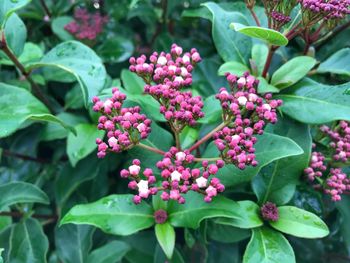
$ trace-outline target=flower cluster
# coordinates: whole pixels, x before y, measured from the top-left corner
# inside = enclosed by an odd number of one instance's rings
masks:
[[[120,92],[118,88],[113,88],[112,90],[113,96],[103,101],[96,97],[92,98],[94,103],[93,110],[102,114],[99,118],[98,129],[107,131],[107,143],[99,138],[95,140],[98,145],[98,157],[103,158],[106,154],[107,151],[118,152],[129,149],[143,139],[147,138],[151,130],[151,120],[146,117],[145,115],[140,113],[140,107],[121,108],[126,98],[126,95]]]
[[[331,168],[330,171],[330,175],[326,182],[327,188],[323,191],[327,194],[331,195],[332,200],[334,201],[338,201],[342,200],[340,195],[344,193],[343,192],[347,190],[349,191],[350,189],[350,180],[344,172],[339,168]]]
[[[267,123],[275,123],[277,119],[276,109],[282,104],[282,100],[273,100],[271,94],[267,94],[263,97],[257,94],[257,87],[260,82],[248,73],[246,73],[241,78],[231,74],[225,74],[230,85],[230,91],[222,87],[216,97],[220,102],[223,110],[223,119],[227,126],[215,133],[213,137],[216,145],[220,152],[223,159],[227,163],[234,163],[238,168],[243,169],[248,165],[256,166],[257,162],[255,159],[255,150],[254,145],[258,139],[253,136],[263,134],[263,130]]]
[[[144,80],[146,84],[144,88],[145,93],[150,95],[160,103],[160,111],[176,132],[180,132],[186,125],[194,126],[199,118],[203,118],[204,114],[202,111],[203,105],[202,97],[198,96],[194,97],[190,91],[182,92],[181,88],[190,86],[192,83],[192,72],[197,63],[202,60],[197,50],[193,48],[190,52],[183,53],[183,49],[179,46],[173,43],[170,53],[161,52],[159,55],[156,51],[150,56],[148,62],[146,56],[142,54],[139,58],[130,57],[130,71],[134,72]]]
[[[210,164],[206,161],[201,162],[203,169],[195,168],[189,168],[188,165],[194,161],[194,156],[187,151],[180,151],[176,148],[172,147],[169,152],[165,153],[164,158],[157,163],[157,167],[161,172],[161,182],[157,182],[152,169],[146,167],[141,174],[141,164],[139,160],[134,160],[133,163],[128,170],[124,169],[120,172],[122,178],[128,178],[131,180],[128,186],[130,189],[137,190],[138,194],[134,196],[133,200],[135,204],[139,204],[144,199],[156,194],[160,191],[162,200],[167,201],[171,199],[176,201],[181,204],[185,203],[184,195],[189,191],[194,191],[204,194],[204,202],[211,202],[213,197],[215,197],[219,192],[223,192],[225,188],[218,178],[214,177],[218,172],[218,170],[224,166],[224,162],[222,160],[218,160],[215,164]]]
[[[282,26],[290,22],[291,21],[291,17],[282,13],[281,13],[277,11],[272,11],[271,13],[271,17],[275,22],[276,23],[278,24],[278,27]]]
[[[325,164],[325,158],[323,154],[319,152],[312,152],[311,158],[309,166],[304,171],[310,181],[314,181],[315,179],[315,177],[322,177],[324,171],[326,171],[327,167]]]
[[[262,206],[260,210],[261,212],[262,218],[267,221],[276,221],[279,219],[279,215],[277,206],[273,203],[271,202],[267,202]]]
[[[350,5],[350,1],[348,0],[298,0],[298,1],[301,5],[303,9],[308,11],[314,15],[321,15],[324,19],[328,20],[329,19],[340,19],[344,18],[347,14],[350,14],[350,10],[349,9]]]
[[[80,40],[94,40],[103,30],[104,25],[109,21],[108,16],[103,16],[99,13],[91,14],[85,9],[81,8],[77,8],[74,13],[74,20],[66,25],[65,25],[64,29],[66,30]]]

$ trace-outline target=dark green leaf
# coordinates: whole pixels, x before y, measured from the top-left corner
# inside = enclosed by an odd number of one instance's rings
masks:
[[[350,208],[349,210],[350,204],[350,197],[346,195],[344,195],[343,197],[342,195],[342,200],[336,203],[336,207],[340,213],[340,218],[341,216],[340,223],[341,234],[344,239],[345,243],[346,243],[347,251],[350,252],[350,228],[348,227],[348,223],[350,219]]]
[[[171,226],[169,222],[166,222],[162,224],[156,224],[155,227],[155,233],[158,241],[162,249],[166,255],[168,259],[171,259],[174,251],[175,243],[175,232],[173,226]]]
[[[103,61],[111,63],[117,63],[122,62],[126,60],[133,54],[134,48],[133,44],[131,40],[121,36],[117,36],[113,38],[109,38],[104,41],[103,44],[98,47],[97,52],[101,57],[102,57]]]
[[[349,62],[350,58],[350,48],[344,48],[335,53],[328,58],[328,59],[321,63],[317,70],[318,73],[331,73],[345,75],[350,76],[350,66],[348,62]]]
[[[105,245],[96,249],[92,251],[88,257],[87,263],[112,263],[119,262],[122,260],[126,253],[130,251],[130,247],[126,242],[118,241],[111,241]]]
[[[223,243],[235,243],[246,239],[250,237],[251,235],[251,231],[246,229],[243,229],[235,227],[228,225],[226,225],[210,221],[209,220],[207,232],[208,230],[208,236],[213,240]],[[216,219],[218,220],[222,219],[220,218],[221,219]]]
[[[61,224],[66,224],[70,223],[77,224],[86,224],[95,226],[107,233],[118,235],[129,235],[150,227],[154,224],[153,211],[151,207],[147,203],[143,202],[136,206],[132,201],[132,195],[111,195],[93,203],[74,206],[64,217],[61,221]]]
[[[4,250],[3,248],[0,248],[0,263],[3,263],[3,259],[1,255]]]
[[[7,20],[11,15],[12,13],[28,4],[32,0],[2,0],[2,2],[0,6],[0,29],[3,29],[5,24]]]
[[[305,238],[321,238],[327,236],[329,232],[327,225],[318,217],[314,214],[296,207],[290,206],[282,206],[278,208],[279,216],[278,220],[274,222],[270,222],[271,226],[280,231],[294,236]]]

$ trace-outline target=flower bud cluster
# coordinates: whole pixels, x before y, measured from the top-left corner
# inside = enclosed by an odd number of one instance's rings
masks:
[[[271,13],[271,17],[275,22],[276,23],[278,24],[278,27],[280,27],[290,22],[291,21],[291,17],[282,13],[281,13],[277,11],[272,11]]]
[[[144,88],[145,93],[149,94],[160,103],[160,112],[164,115],[165,119],[171,123],[176,132],[180,132],[186,125],[194,126],[196,121],[204,116],[202,110],[203,106],[203,102],[200,96],[193,97],[192,92],[184,92],[180,91],[181,88],[190,86],[192,83],[192,72],[197,63],[202,60],[197,50],[193,48],[190,52],[183,53],[183,48],[173,43],[170,53],[161,52],[159,55],[156,51],[150,56],[148,61],[146,56],[142,55],[137,58],[132,57],[129,61],[131,65],[129,68],[131,72],[134,72],[144,80],[146,84]]]
[[[74,13],[74,20],[63,27],[66,30],[80,40],[94,40],[103,30],[104,25],[108,22],[109,18],[107,16],[103,16],[99,13],[91,14],[84,8],[77,8]]]
[[[267,202],[260,208],[262,218],[267,221],[274,221],[274,222],[278,220],[279,218],[278,208],[277,208],[276,204],[275,204],[271,202]]]
[[[107,142],[105,142],[99,138],[95,140],[98,145],[98,158],[104,158],[108,150],[117,153],[129,149],[138,143],[142,139],[147,138],[151,131],[151,120],[146,117],[145,115],[140,113],[140,107],[121,108],[126,98],[126,95],[120,92],[118,88],[113,88],[112,90],[113,96],[103,101],[96,97],[92,98],[94,103],[93,110],[102,114],[99,118],[98,129],[107,131]]]
[[[230,85],[230,91],[222,87],[216,97],[220,102],[223,110],[223,118],[227,126],[215,133],[213,137],[216,145],[226,163],[234,163],[239,169],[243,169],[248,165],[256,166],[257,162],[255,159],[255,150],[254,145],[258,139],[253,136],[263,134],[263,130],[267,123],[275,123],[277,119],[276,109],[282,104],[282,100],[273,100],[271,94],[266,94],[263,97],[257,94],[257,87],[260,82],[248,73],[246,73],[241,78],[231,74],[225,74]]]
[[[298,0],[298,1],[301,5],[303,10],[310,12],[310,16],[321,15],[324,19],[328,20],[329,19],[341,19],[343,18],[350,13],[349,6],[350,8],[350,1],[348,0]]]
[[[330,195],[332,200],[335,201],[340,201],[341,199],[341,194],[345,191],[350,191],[350,180],[344,172],[339,168],[331,168],[330,171],[330,175],[326,181],[327,188],[324,191],[325,193]]]
[[[215,197],[218,193],[223,192],[225,188],[218,178],[214,177],[218,172],[218,170],[224,166],[224,162],[222,160],[218,160],[215,164],[209,164],[207,160],[202,162],[202,168],[190,168],[187,166],[194,161],[194,156],[187,151],[180,151],[176,148],[172,147],[169,152],[165,153],[164,158],[156,164],[158,169],[161,171],[161,179],[157,180],[153,173],[152,169],[147,168],[141,173],[140,162],[134,159],[132,167],[131,165],[128,170],[125,169],[121,171],[121,177],[130,179],[129,188],[138,191],[133,200],[135,204],[139,204],[142,200],[147,198],[151,195],[154,195],[161,191],[160,198],[165,201],[174,200],[181,204],[185,203],[185,199],[184,195],[189,191],[194,191],[204,194],[204,202],[211,202],[213,197]]]
[[[308,178],[311,182],[315,180],[315,177],[322,177],[324,171],[326,171],[327,167],[325,164],[325,158],[323,154],[315,151],[316,152],[312,152],[311,158],[309,166],[305,169],[304,170],[305,176],[306,174]]]

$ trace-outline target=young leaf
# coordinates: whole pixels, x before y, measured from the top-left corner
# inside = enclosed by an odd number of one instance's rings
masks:
[[[240,76],[241,74],[242,76],[245,72],[249,72],[250,71],[248,67],[247,66],[235,61],[229,61],[231,62],[227,62],[221,65],[218,71],[218,74],[224,77],[225,73],[229,73]]]
[[[304,123],[315,124],[321,124],[337,120],[346,120],[350,121],[350,96],[343,95],[350,87],[350,82],[346,83],[347,84],[333,86],[321,84],[309,79],[305,79],[305,80],[294,86],[288,91],[288,94],[278,95],[275,97],[283,100],[283,104],[281,108],[282,112],[288,115],[294,119]]]
[[[211,203],[206,203],[203,199],[203,195],[194,192],[190,192],[186,194],[186,204],[179,204],[176,202],[172,202],[168,204],[169,221],[172,226],[179,227],[198,228],[201,221],[208,218],[221,217],[236,218],[240,218],[240,209],[239,205],[235,202],[222,196],[215,197]]]
[[[50,114],[46,106],[25,89],[5,84],[0,82],[0,105],[1,109],[0,116],[0,137],[7,137],[20,128],[23,123],[28,120],[41,121],[57,123],[68,129],[74,131],[74,129],[64,123],[56,117]]]
[[[107,77],[105,68],[100,58],[95,53],[93,50],[81,43],[76,41],[67,41],[58,45],[51,50],[37,63],[32,63],[27,66],[27,71],[46,66],[59,68],[71,74],[76,78],[80,85],[86,106],[87,106],[93,96],[97,95],[103,88]]]
[[[36,203],[49,204],[49,199],[47,195],[39,188],[35,185],[23,182],[12,182],[0,185],[0,191],[1,195],[0,202],[0,211],[5,208],[11,205],[19,203]]]
[[[285,46],[288,44],[288,40],[284,35],[277,31],[272,29],[254,26],[246,26],[239,23],[231,23],[230,26],[233,30],[251,37],[259,39],[265,41],[269,44],[272,45],[281,46]]]
[[[271,84],[275,86],[280,89],[286,88],[296,83],[304,77],[305,77],[310,70],[315,66],[316,62],[314,58],[306,56],[300,56],[294,58],[290,60],[279,68],[272,76],[271,80]]]
[[[248,228],[253,228],[258,227],[263,225],[263,222],[260,217],[260,209],[258,205],[251,201],[248,200],[244,201],[240,201],[236,202],[240,205],[240,217],[238,218],[220,218],[214,221],[218,224],[228,225],[236,227],[245,229]]]
[[[266,44],[255,44],[252,49],[252,53],[251,56],[257,68],[257,75],[260,76],[261,76],[262,73],[266,62],[269,50]],[[260,83],[259,87],[260,89],[261,81]]]
[[[350,64],[348,63],[350,59],[350,48],[345,48],[338,51],[332,55],[326,60],[320,64],[317,70],[318,73],[330,73],[343,75],[350,76]]]
[[[150,227],[154,224],[153,211],[151,207],[147,203],[143,202],[136,206],[132,201],[132,195],[111,195],[92,203],[79,205],[74,206],[64,217],[61,221],[61,225],[70,223],[77,224],[86,224],[95,226],[99,228],[104,232],[116,235],[130,235],[139,231]]]
[[[279,216],[278,220],[274,222],[270,222],[271,226],[280,231],[294,236],[305,238],[321,238],[327,236],[329,232],[327,225],[318,217],[314,214],[296,207],[290,206],[282,206],[278,208]]]
[[[41,224],[36,219],[29,218],[19,223],[18,223],[12,228],[10,240],[10,248],[8,257],[10,262],[27,263],[41,263],[46,262],[46,255],[48,251],[49,244],[46,236],[43,231]]]
[[[272,230],[266,227],[260,227],[252,230],[253,234],[250,241],[247,246],[244,255],[243,259],[243,263],[258,263],[256,262],[265,263],[281,263],[279,262],[288,263],[295,263],[295,257],[294,252],[291,246],[286,238],[282,234]]]
[[[92,251],[89,255],[87,261],[87,263],[104,263],[119,262],[122,260],[126,253],[128,253],[131,249],[129,245],[125,242],[115,240],[108,243]]]
[[[23,7],[28,4],[32,0],[2,0],[2,2],[0,5],[0,30],[2,30],[3,29],[8,18],[17,10]]]
[[[173,226],[168,222],[166,222],[162,224],[156,224],[155,227],[155,233],[158,241],[161,247],[168,259],[171,259],[174,251],[175,243],[175,232]]]

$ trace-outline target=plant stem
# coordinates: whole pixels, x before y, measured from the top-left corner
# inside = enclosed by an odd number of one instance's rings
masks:
[[[212,161],[222,160],[222,158],[220,157],[215,157],[211,158],[194,158],[195,163],[196,162],[209,161],[209,162]]]
[[[18,153],[14,153],[8,150],[4,149],[2,152],[3,155],[9,157],[13,157],[28,161],[31,161],[39,163],[49,163],[49,161],[47,160],[42,159],[29,156],[20,154]]]
[[[179,133],[175,131],[174,133],[176,144],[176,148],[179,150],[181,150],[181,144],[180,140]]]
[[[262,73],[262,77],[266,78],[267,74],[271,64],[274,53],[276,49],[272,48],[274,47],[272,45],[269,49],[268,55],[266,60],[264,68]]]
[[[50,18],[52,15],[48,7],[45,2],[45,0],[40,0],[40,2],[47,16]]]
[[[38,86],[33,80],[30,76],[30,72],[26,71],[26,69],[12,52],[9,48],[7,44],[4,32],[2,32],[2,36],[0,42],[0,48],[7,56],[13,63],[18,69],[21,73],[28,81],[31,85],[34,95],[44,103],[52,113],[54,111],[48,99]]]
[[[145,149],[161,155],[164,155],[165,153],[165,152],[161,150],[147,145],[140,143],[135,146],[138,146]]]
[[[19,212],[14,211],[16,212],[10,211],[12,212],[2,211],[4,212],[0,212],[0,216],[8,216],[16,218],[20,218],[24,216],[26,214]],[[30,217],[41,219],[46,219],[57,220],[58,218],[58,216],[56,215],[48,215],[34,214]]]
[[[191,152],[196,149],[202,144],[211,138],[213,134],[225,127],[227,124],[227,122],[224,122],[222,123],[207,134],[201,139],[195,143],[191,148],[190,146],[189,152]]]
[[[261,24],[256,14],[253,9],[253,7],[252,7],[248,9],[250,10],[250,12],[256,23],[259,28],[261,25]]]
[[[349,26],[350,28],[350,21],[348,21],[348,22],[338,27],[330,34],[324,39],[321,39],[320,41],[321,43],[315,48],[319,49],[323,46],[328,43],[329,40],[333,39],[333,38],[344,30],[348,28]]]

